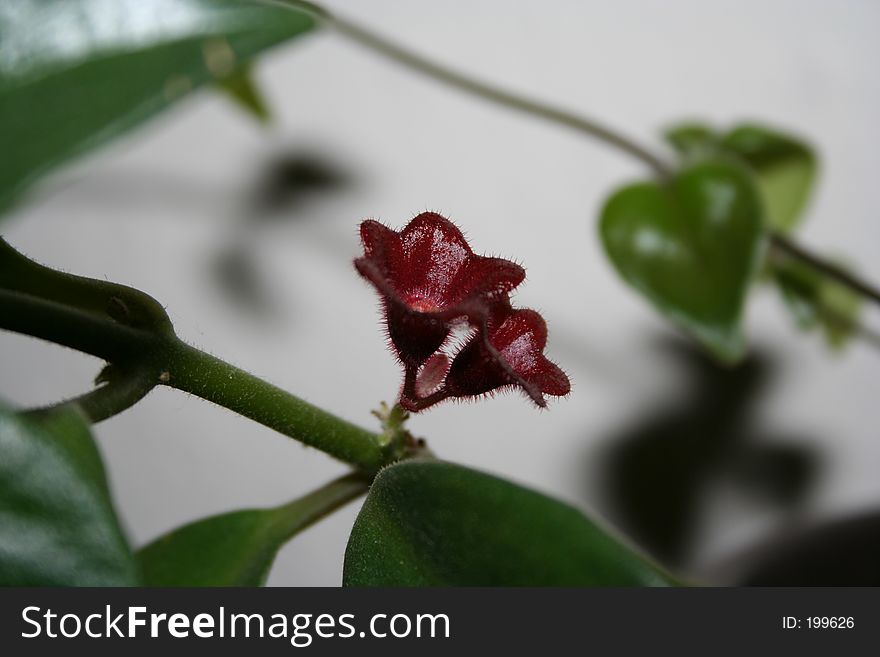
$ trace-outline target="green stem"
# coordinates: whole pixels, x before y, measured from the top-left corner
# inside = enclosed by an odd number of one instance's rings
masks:
[[[0,328],[32,336],[95,356],[112,363],[123,361],[152,348],[157,340],[155,334],[116,323],[112,319],[47,299],[35,297],[19,292],[0,288]]]
[[[337,15],[318,5],[304,0],[267,0],[271,4],[282,5],[306,11],[344,35],[379,54],[438,81],[489,101],[567,127],[604,142],[640,160],[652,168],[660,179],[669,179],[674,173],[674,167],[630,138],[592,118],[581,116],[536,99],[526,97],[474,79],[406,49],[355,23]],[[769,235],[773,246],[796,258],[875,302],[880,303],[880,292],[872,286],[850,275],[791,242],[787,237],[775,232]]]
[[[847,272],[841,268],[817,256],[795,243],[788,237],[774,232],[771,236],[771,247],[776,251],[788,257],[799,260],[829,278],[873,301],[880,304],[880,290]]]
[[[89,392],[53,405],[27,411],[31,415],[40,415],[62,406],[74,405],[80,408],[91,423],[98,423],[125,411],[145,397],[155,386],[157,382],[156,374],[149,368],[138,367],[128,371],[114,371],[108,380]],[[108,365],[113,370],[118,369]]]
[[[190,393],[226,408],[306,444],[321,450],[341,460],[355,465],[368,472],[375,472],[386,463],[386,456],[374,434],[318,408],[267,382],[215,357],[176,340],[165,344],[163,361],[168,364],[161,376],[166,385]]]
[[[113,366],[109,383],[66,403],[77,403],[96,421],[105,419],[137,402],[157,384],[164,384],[192,394],[222,406],[353,465],[368,473],[374,473],[396,457],[381,444],[380,437],[310,404],[287,392],[217,358],[185,344],[176,337],[161,305],[144,293],[110,283],[64,274],[29,261],[0,238],[0,328],[36,337],[101,358]]]
[[[307,11],[345,36],[383,56],[438,81],[489,101],[569,128],[604,142],[640,160],[652,168],[659,177],[664,179],[671,176],[673,169],[668,163],[626,136],[594,119],[578,115],[562,108],[485,83],[450,69],[427,58],[406,49],[353,22],[332,13],[326,9],[313,3],[299,0],[274,0],[271,4],[280,4]]]
[[[314,524],[351,501],[364,494],[369,490],[371,479],[360,472],[354,472],[334,480],[304,496],[296,499],[273,510],[280,518],[275,528],[284,539],[288,539],[308,527]]]

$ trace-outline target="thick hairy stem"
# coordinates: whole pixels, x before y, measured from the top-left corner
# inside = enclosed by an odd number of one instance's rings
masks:
[[[190,393],[228,409],[369,472],[375,472],[385,464],[387,459],[377,435],[333,415],[245,371],[179,341],[165,344],[162,361],[168,365],[160,374],[163,384]]]
[[[94,421],[102,420],[131,406],[159,383],[180,389],[234,411],[372,474],[395,458],[383,446],[379,435],[358,427],[217,358],[183,343],[176,337],[161,305],[144,293],[115,284],[68,275],[33,263],[0,239],[0,328],[30,335],[101,358],[111,364],[104,385],[67,403],[77,403]]]

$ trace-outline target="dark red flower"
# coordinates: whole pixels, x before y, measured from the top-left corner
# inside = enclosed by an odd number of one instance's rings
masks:
[[[509,260],[474,255],[459,229],[437,213],[419,214],[399,233],[371,220],[363,222],[360,229],[365,255],[354,262],[359,273],[376,287],[382,297],[390,340],[404,366],[404,379],[399,404],[408,411],[420,411],[448,398],[472,398],[509,388],[520,387],[540,407],[546,406],[545,395],[564,396],[571,390],[566,373],[542,355],[548,333],[543,318],[533,310],[512,308],[508,295],[525,277],[524,269]],[[464,340],[464,345],[456,350],[457,340]],[[454,334],[456,328],[467,329]]]
[[[375,286],[383,298],[389,335],[396,352],[407,368],[418,368],[439,349],[448,336],[455,320],[463,320],[475,324],[479,322],[494,298],[504,297],[526,277],[523,268],[509,260],[475,255],[458,228],[439,214],[427,212],[417,216],[399,233],[373,220],[363,221],[360,229],[365,255],[354,262],[360,274]]]
[[[570,392],[570,383],[566,374],[556,365],[543,355],[547,337],[546,324],[539,313],[528,309],[514,309],[507,303],[499,303],[492,310],[481,333],[464,347],[454,359],[446,376],[445,391],[449,397],[475,397],[501,389],[519,386],[540,407],[546,407],[544,395],[563,396]]]

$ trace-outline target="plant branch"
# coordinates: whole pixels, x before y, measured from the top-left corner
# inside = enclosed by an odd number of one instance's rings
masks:
[[[116,323],[109,318],[103,318],[93,313],[50,300],[3,288],[0,283],[0,328],[32,336],[88,354],[112,363],[119,362],[144,353],[155,345],[157,338],[154,334]]]
[[[316,4],[298,0],[273,0],[271,4],[279,4],[307,11],[345,36],[379,54],[438,81],[489,101],[569,128],[610,145],[640,160],[652,168],[659,177],[665,179],[672,175],[672,167],[662,159],[633,140],[593,119],[575,114],[562,108],[485,83],[453,70],[400,46],[357,24],[339,16]]]
[[[222,406],[372,474],[396,458],[385,449],[379,436],[320,409],[279,388],[217,358],[185,344],[176,337],[160,304],[142,292],[103,281],[96,281],[55,271],[28,260],[0,238],[0,328],[36,337],[101,358],[112,365],[108,383],[67,403],[77,403],[96,421],[105,419],[135,403],[156,385],[163,384],[192,394]]]
[[[159,376],[166,385],[187,392],[237,413],[371,473],[377,471],[389,461],[376,435],[314,406],[283,390],[222,360],[185,344],[177,339],[165,344],[163,361],[168,365]]]
[[[792,241],[789,237],[776,233],[772,233],[770,238],[771,248],[787,256],[801,261],[825,276],[834,280],[846,287],[855,291],[876,303],[880,304],[880,290],[861,279],[847,272],[834,264],[815,255]]]
[[[372,480],[361,472],[353,472],[330,482],[309,493],[275,509],[280,517],[276,528],[285,538],[289,538],[306,528],[314,524],[330,514],[368,491]]]
[[[91,423],[98,423],[125,411],[145,397],[156,385],[158,380],[150,368],[136,367],[122,372],[116,366],[107,366],[111,371],[107,379],[94,389],[76,397],[68,399],[53,405],[26,411],[27,415],[40,415],[64,406],[76,405],[84,413]]]
[[[268,0],[271,4],[288,6],[306,11],[344,35],[366,47],[398,63],[446,84],[500,105],[565,126],[604,142],[640,160],[651,168],[660,179],[669,179],[675,171],[671,165],[633,140],[593,119],[581,116],[536,99],[529,98],[480,81],[446,67],[423,56],[410,51],[359,25],[335,14],[323,7],[304,0]],[[880,304],[880,292],[874,287],[792,243],[790,239],[774,232],[770,238],[773,247],[803,261],[819,271]]]

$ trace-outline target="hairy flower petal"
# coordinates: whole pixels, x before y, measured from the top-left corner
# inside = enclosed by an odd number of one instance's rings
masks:
[[[474,254],[461,231],[451,222],[438,214],[427,212],[417,216],[400,232],[368,219],[359,227],[365,255],[353,261],[358,272],[377,289],[381,297],[390,342],[403,365],[404,379],[398,404],[408,411],[418,412],[448,398],[474,398],[497,390],[519,387],[540,407],[546,406],[545,395],[564,396],[571,390],[567,375],[543,355],[548,332],[542,316],[533,310],[512,308],[508,294],[524,280],[525,272],[520,265],[505,259]],[[460,339],[467,341],[459,350]]]
[[[382,296],[391,342],[403,363],[411,368],[421,366],[443,343],[449,334],[451,321],[460,318],[475,324],[489,311],[492,300],[511,291],[525,278],[525,271],[517,264],[500,258],[486,257],[474,254],[460,230],[451,222],[438,214],[429,212],[418,215],[399,233],[375,221],[363,221],[360,231],[365,255],[355,260],[355,266],[360,274],[375,286]]]
[[[509,304],[499,304],[488,319],[483,333],[467,345],[455,358],[447,376],[447,393],[453,397],[473,397],[510,387],[519,387],[540,407],[547,406],[544,395],[565,396],[570,390],[570,383],[566,374],[556,365],[543,355],[547,334],[546,325],[540,314],[532,310],[511,308]]]

